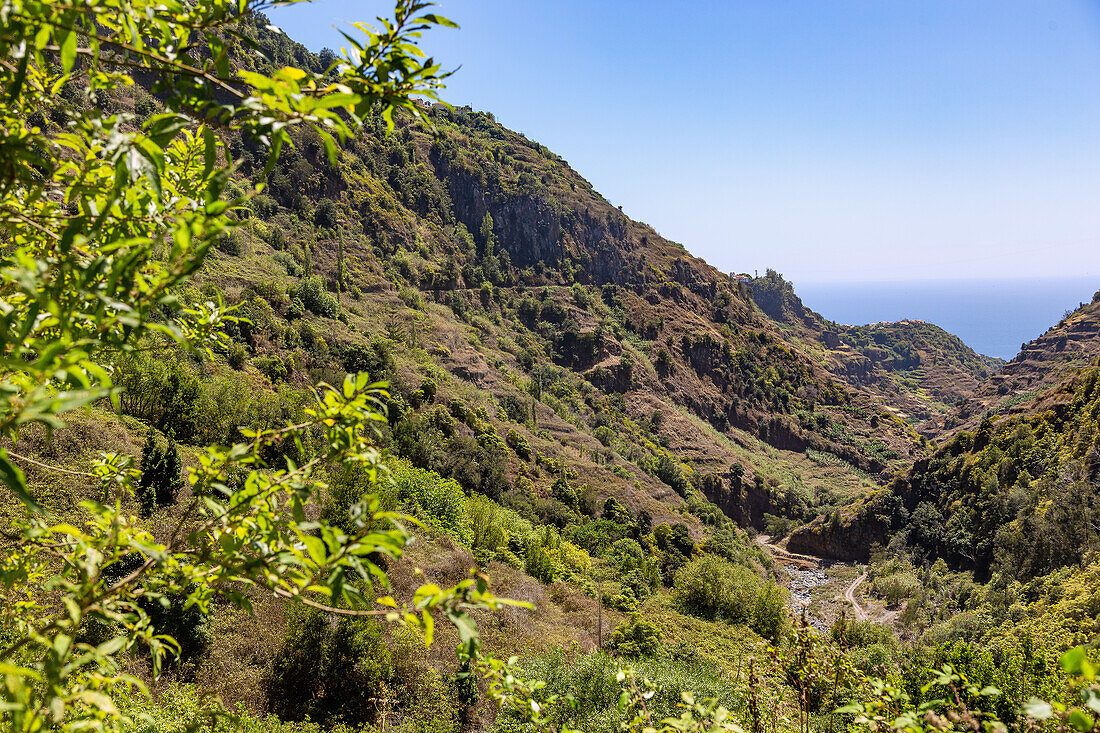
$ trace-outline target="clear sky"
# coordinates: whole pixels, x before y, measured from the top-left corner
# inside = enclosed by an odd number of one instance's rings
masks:
[[[1095,276],[1100,280],[1100,1],[1004,0],[673,2],[650,0],[450,0],[438,8],[463,28],[431,32],[424,47],[455,73],[443,97],[484,111],[563,156],[615,205],[727,272],[775,268],[797,282],[947,279],[953,278]],[[386,7],[375,0],[320,0],[273,12],[273,21],[312,49],[341,46],[333,23],[369,19]]]

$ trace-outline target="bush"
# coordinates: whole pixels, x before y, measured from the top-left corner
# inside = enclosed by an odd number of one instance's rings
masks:
[[[623,656],[632,657],[652,656],[660,647],[661,641],[660,633],[654,624],[645,620],[635,613],[630,619],[619,624],[611,635],[608,646]]]
[[[472,537],[467,519],[467,500],[462,488],[455,479],[445,479],[433,471],[417,468],[405,459],[397,459],[386,464],[392,476],[398,499],[414,514],[463,543],[468,545]]]
[[[733,564],[713,556],[707,555],[691,561],[678,571],[673,588],[673,597],[680,608],[686,612],[707,619],[746,625],[762,636],[773,641],[778,639],[786,626],[786,593],[772,581],[763,580],[749,568]]]
[[[413,288],[409,287],[403,287],[399,292],[399,297],[408,308],[415,310],[423,310],[423,303],[420,292]]]
[[[243,366],[248,356],[248,349],[241,343],[234,341],[229,346],[227,357],[228,364],[234,369],[239,371]]]
[[[506,436],[506,444],[515,452],[517,456],[524,460],[530,460],[532,456],[530,446],[526,438],[513,429],[509,429]]]
[[[240,235],[233,230],[222,235],[216,240],[215,245],[217,249],[226,254],[233,256],[237,256],[241,255],[243,249]]]
[[[466,503],[467,521],[470,532],[470,546],[480,564],[485,565],[496,557],[497,552],[508,546],[509,534],[504,525],[503,510],[495,503],[483,496],[474,495]]]
[[[626,728],[634,712],[617,705],[623,688],[616,678],[623,661],[601,651],[580,656],[558,647],[545,653],[528,657],[520,662],[521,677],[544,681],[546,694],[572,697],[574,703],[547,710],[554,728],[560,730],[565,727],[588,731],[614,731]],[[647,711],[654,721],[681,715],[681,692],[692,691],[696,700],[715,698],[728,709],[737,710],[744,707],[744,692],[734,680],[711,662],[689,659],[672,658],[661,653],[648,657],[641,657],[631,662],[639,677],[651,680],[656,688],[653,696],[646,701]],[[518,730],[513,714],[506,709],[499,718],[500,730]]]
[[[903,600],[913,597],[921,588],[921,584],[918,578],[911,572],[905,571],[874,579],[872,585],[874,592],[884,598],[890,607],[895,607]]]
[[[604,447],[610,447],[617,434],[610,427],[601,425],[601,426],[596,427],[592,434]]]
[[[576,508],[578,499],[575,489],[570,485],[566,479],[560,477],[552,483],[551,492],[551,496],[571,508]]]
[[[336,319],[339,314],[339,303],[334,295],[327,291],[320,277],[315,275],[302,280],[294,291],[293,296],[300,299],[306,309],[320,316],[332,319]]]
[[[395,364],[389,343],[382,336],[373,336],[368,344],[350,344],[345,348],[343,356],[343,363],[346,370],[350,373],[367,372],[375,381],[394,368]]]
[[[287,720],[313,719],[323,723],[337,720],[354,724],[373,722],[378,718],[375,700],[388,696],[388,683],[393,677],[392,659],[379,625],[373,619],[339,617],[332,622],[321,612],[290,605],[291,614],[284,639],[263,679],[263,686],[269,709]]]
[[[515,394],[504,394],[499,399],[500,405],[508,419],[517,423],[524,424],[528,422],[529,416],[529,404],[527,400]]]
[[[151,433],[143,447],[140,466],[141,473],[137,485],[136,492],[141,502],[143,511],[146,515],[151,514],[154,509],[174,503],[177,492],[183,489],[182,464],[175,441],[170,438],[165,448],[159,448]]]
[[[654,476],[671,487],[680,495],[686,497],[691,489],[691,485],[684,471],[682,464],[665,451],[662,451],[657,459],[652,471]]]
[[[288,371],[286,366],[282,359],[275,355],[271,354],[266,354],[255,357],[251,363],[273,383],[285,381],[288,375]]]
[[[336,228],[338,225],[339,212],[334,202],[328,198],[323,198],[314,213],[314,222],[316,226],[332,229]]]

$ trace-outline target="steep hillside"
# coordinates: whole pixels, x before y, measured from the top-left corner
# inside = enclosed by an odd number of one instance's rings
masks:
[[[970,395],[980,383],[1004,364],[1003,360],[976,353],[955,336],[932,324],[915,320],[858,325],[844,325],[828,321],[804,305],[791,284],[770,269],[763,277],[749,279],[753,298],[757,306],[776,323],[782,334],[833,374],[882,401],[897,414],[917,426],[949,411],[956,403]]]
[[[987,577],[992,569],[1025,580],[1080,562],[1100,546],[1097,519],[1100,513],[1100,371],[1095,363],[1062,382],[1019,414],[985,418],[975,431],[960,431],[929,458],[917,461],[906,475],[898,477],[888,489],[794,531],[790,541],[791,548],[842,557],[867,557],[872,544],[889,545],[896,550],[908,550],[923,559],[943,558],[950,566],[972,570],[980,577]]]
[[[113,360],[121,416],[102,403],[51,435],[28,432],[15,454],[27,469],[30,490],[40,502],[68,519],[90,495],[79,479],[100,449],[133,456],[145,483],[164,483],[128,508],[155,534],[172,525],[191,495],[178,474],[208,446],[234,444],[246,428],[278,428],[301,421],[318,382],[340,384],[346,372],[364,372],[390,385],[377,441],[389,468],[379,492],[385,504],[423,521],[420,543],[393,571],[394,584],[411,592],[416,567],[425,567],[431,582],[453,583],[473,566],[489,570],[505,594],[540,602],[539,611],[488,616],[487,644],[497,653],[543,654],[549,646],[591,648],[594,596],[605,600],[610,624],[641,608],[669,627],[692,626],[703,639],[707,624],[734,621],[750,630],[734,635],[741,646],[779,637],[787,623],[785,597],[740,525],[780,530],[865,495],[922,452],[919,435],[872,396],[841,381],[785,337],[740,284],[614,208],[560,158],[481,113],[438,106],[426,109],[434,130],[398,114],[392,135],[380,113],[331,157],[321,136],[299,130],[273,170],[262,170],[263,148],[241,136],[226,140],[237,167],[229,195],[242,194],[237,228],[221,239],[201,270],[176,295],[185,307],[218,300],[234,305],[241,320],[226,325],[232,342],[219,353],[185,353],[155,340]],[[344,714],[316,678],[294,681],[295,663],[330,653],[323,646],[353,636],[366,659],[401,645],[372,626],[328,625],[318,613],[297,615],[280,599],[256,597],[257,619],[220,607],[205,619],[188,614],[189,658],[178,678],[200,680],[223,699],[290,717]],[[670,599],[671,588],[691,562],[754,605],[746,611],[732,595],[693,625]],[[309,511],[342,522],[373,482],[356,466],[324,465],[325,494]],[[270,61],[230,48],[240,63],[326,67],[318,58],[257,22],[248,31]],[[140,119],[160,110],[162,102],[139,83],[98,96],[96,105]],[[263,459],[277,466],[314,456],[317,447],[305,440],[271,447]],[[218,643],[209,645],[194,627],[217,628]],[[70,104],[91,104],[78,91],[65,90]],[[259,196],[243,197],[248,183],[265,184]],[[447,673],[452,657],[429,661]],[[392,683],[399,669],[378,672]],[[379,719],[372,707],[356,715]]]
[[[206,296],[217,291],[249,313],[254,324],[240,332],[236,367],[273,383],[307,384],[343,369],[366,366],[391,381],[404,403],[397,419],[422,420],[436,407],[414,394],[426,378],[437,386],[437,405],[457,399],[485,408],[485,421],[503,442],[513,432],[537,453],[576,474],[572,481],[662,516],[696,485],[741,523],[762,523],[765,514],[801,516],[874,488],[872,477],[901,466],[920,451],[918,435],[870,395],[847,385],[806,355],[754,308],[747,292],[736,282],[613,207],[564,161],[540,145],[497,124],[489,114],[437,106],[429,110],[434,131],[399,118],[395,134],[384,136],[382,119],[329,163],[320,140],[304,136],[267,178],[268,191],[253,202],[248,228],[237,232],[204,275]],[[544,495],[558,469],[546,472],[514,458],[502,463],[501,487],[529,486]],[[274,58],[301,56],[292,43],[258,28],[257,41],[271,45]],[[245,175],[255,176],[259,151],[238,140],[233,147]],[[452,473],[443,457],[418,454],[416,464]],[[362,358],[364,344],[387,357]]]
[[[990,416],[1028,414],[1048,407],[1042,396],[1086,366],[1100,354],[1100,290],[1089,304],[1082,304],[1038,338],[1021,346],[1019,354],[981,384],[968,398],[949,413],[927,426],[929,434],[951,434],[961,429],[973,430],[984,418]]]
[[[1096,471],[1096,360],[1100,352],[1100,292],[1090,304],[1080,306],[1037,339],[1025,345],[1020,354],[984,382],[950,413],[923,427],[928,433],[946,435],[951,439],[927,459],[919,460],[890,486],[794,531],[790,541],[792,549],[848,559],[867,559],[873,545],[909,547],[928,557],[942,557],[956,566],[970,568],[984,576],[995,566],[1011,574],[1031,577],[1077,561],[1095,544],[1092,515],[1099,499]]]

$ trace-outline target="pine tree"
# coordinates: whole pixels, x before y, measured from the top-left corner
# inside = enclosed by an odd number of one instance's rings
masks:
[[[164,455],[160,480],[156,487],[156,506],[165,506],[175,503],[177,492],[183,488],[182,473],[183,469],[177,446],[174,437],[170,437]]]
[[[141,474],[138,481],[137,492],[143,512],[146,516],[152,513],[156,508],[174,503],[176,492],[182,488],[182,464],[175,439],[170,437],[165,448],[160,447],[151,433],[143,447],[140,465]]]

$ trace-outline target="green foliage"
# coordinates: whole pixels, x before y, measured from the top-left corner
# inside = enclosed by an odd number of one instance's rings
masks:
[[[532,452],[529,444],[526,438],[513,429],[509,429],[506,435],[506,443],[516,454],[521,459],[528,461],[532,458]]]
[[[498,552],[507,549],[510,537],[509,533],[504,525],[505,520],[502,509],[495,503],[481,495],[473,495],[467,503],[467,520],[470,530],[470,546],[479,562],[483,566],[495,558]]]
[[[673,597],[684,611],[705,618],[747,625],[766,639],[778,639],[787,627],[786,591],[771,581],[763,580],[752,570],[709,555],[691,561],[678,571],[673,588]]]
[[[1033,416],[984,421],[974,433],[962,432],[892,488],[901,496],[921,497],[906,525],[904,535],[910,547],[921,557],[943,557],[951,566],[973,569],[982,577],[997,569],[1024,580],[1079,562],[1091,551],[1100,548],[1100,487],[1097,482],[1097,437],[1100,433],[1100,369],[1093,367],[1082,372],[1068,390],[1069,404]]]
[[[323,282],[319,276],[304,277],[292,294],[293,298],[300,300],[308,311],[327,318],[334,319],[339,315],[340,305],[335,295],[327,291]]]
[[[519,666],[491,665],[488,675],[490,696],[502,704],[502,719],[499,726],[502,731],[527,730],[548,731],[598,731],[621,730],[635,732],[712,731],[716,733],[734,733],[740,730],[726,711],[740,706],[744,692],[729,681],[715,665],[658,654],[631,660],[632,667],[624,670],[616,658],[601,652],[579,655],[556,649],[525,659]],[[706,697],[709,702],[697,705],[694,700]]]
[[[424,29],[453,23],[427,11],[428,4],[397,0],[394,17],[359,40],[349,35],[352,57],[321,71],[288,67],[272,73],[230,67],[230,46],[244,41],[243,22],[261,4],[213,1],[192,5],[139,2],[0,3],[0,85],[6,90],[0,125],[5,175],[0,178],[0,224],[5,245],[0,263],[4,365],[0,375],[0,431],[11,441],[30,423],[58,429],[68,412],[105,398],[120,403],[128,385],[113,383],[108,360],[177,343],[206,356],[227,344],[222,328],[237,321],[221,301],[182,308],[175,292],[237,224],[230,212],[258,191],[231,192],[229,138],[248,140],[273,166],[294,132],[309,130],[334,163],[337,137],[347,139],[377,105],[390,129],[395,107],[421,117],[413,93],[433,98],[444,74],[414,46]],[[321,489],[315,474],[323,464],[357,463],[377,470],[374,425],[381,422],[379,388],[363,374],[319,391],[298,425],[270,430],[238,428],[241,444],[200,449],[188,476],[192,496],[164,531],[154,534],[133,517],[136,473],[127,457],[106,452],[81,477],[84,494],[104,501],[82,503],[74,523],[59,522],[41,509],[9,454],[0,450],[0,478],[31,513],[10,533],[0,574],[0,609],[19,638],[0,651],[0,719],[15,731],[118,729],[123,721],[115,698],[146,687],[120,665],[137,647],[149,649],[154,677],[166,656],[181,648],[140,604],[182,597],[184,606],[204,613],[215,598],[248,608],[250,591],[305,600],[336,613],[369,608],[387,577],[379,562],[399,556],[408,538],[373,496],[364,497],[364,520],[351,532],[306,517],[305,509]],[[454,622],[466,652],[475,651],[478,637],[465,608],[497,606],[483,579],[471,579],[448,591],[425,585],[404,605],[388,600],[392,619],[423,627],[430,641],[433,608]],[[157,378],[130,408],[171,431],[181,440],[202,434],[200,415],[179,416],[175,399],[184,383],[191,399],[200,393],[193,380],[177,380]],[[145,108],[167,110],[142,121],[99,103],[111,90],[131,88],[135,77],[151,78],[156,101]],[[314,458],[302,462],[266,463],[265,455],[305,440],[318,446]],[[117,580],[108,580],[110,566],[136,554],[139,564]],[[93,621],[106,630],[106,640],[93,644],[80,634]],[[312,306],[330,312],[313,280],[305,287]],[[57,127],[29,123],[44,118],[59,121]]]
[[[288,720],[312,719],[324,724],[339,721],[355,724],[379,721],[381,710],[375,701],[385,697],[394,675],[391,655],[378,622],[372,619],[340,617],[332,620],[314,609],[294,612],[289,619],[285,637],[265,676],[263,685],[268,707],[282,718]]]
[[[273,354],[256,356],[252,361],[252,364],[273,383],[281,382],[286,380],[288,373],[286,365],[281,358]]]
[[[631,615],[630,619],[619,624],[611,635],[608,644],[609,648],[621,655],[627,657],[643,657],[653,655],[661,647],[661,638],[658,629],[650,622],[635,613]]]
[[[171,438],[163,449],[158,444],[151,433],[143,446],[140,465],[140,473],[136,486],[136,492],[145,514],[150,514],[158,507],[167,506],[174,503],[177,493],[183,489],[183,469],[176,443]]]
[[[393,481],[398,499],[409,513],[422,519],[432,526],[445,532],[464,544],[470,544],[471,532],[467,519],[467,500],[461,486],[454,479],[444,479],[434,472],[415,467],[408,460],[394,459],[385,463]]]

